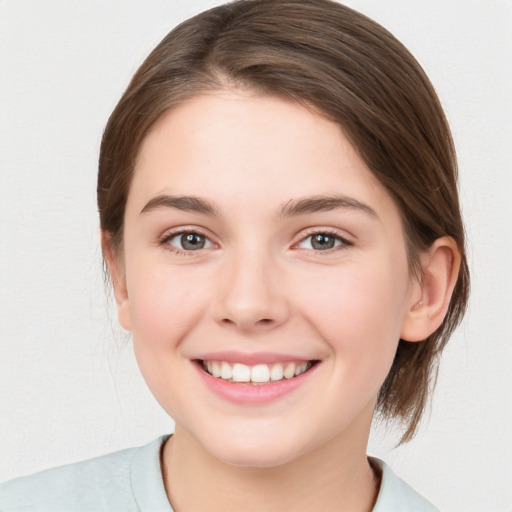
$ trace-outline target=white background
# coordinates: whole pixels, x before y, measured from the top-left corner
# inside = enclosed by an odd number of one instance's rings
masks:
[[[172,429],[172,423],[148,392],[135,364],[128,337],[116,327],[115,313],[106,314],[107,298],[103,287],[95,198],[96,167],[100,136],[107,118],[134,71],[154,45],[178,22],[218,2],[203,0],[87,0],[0,0],[0,480],[144,443]],[[512,2],[508,0],[353,0],[346,3],[375,19],[393,32],[416,55],[437,88],[453,130],[460,161],[462,202],[469,240],[473,290],[469,314],[445,351],[431,413],[414,442],[393,451],[397,433],[381,431],[370,440],[370,452],[386,459],[402,477],[446,512],[512,512],[512,150]]]

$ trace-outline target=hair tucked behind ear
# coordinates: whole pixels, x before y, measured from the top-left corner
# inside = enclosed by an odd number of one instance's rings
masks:
[[[450,236],[456,241],[462,258],[460,272],[446,318],[440,328],[422,343],[400,342],[392,368],[379,394],[377,407],[384,417],[403,420],[405,427],[402,443],[413,436],[425,407],[436,373],[438,358],[450,335],[463,316],[469,292],[469,277],[464,246],[464,234],[458,199],[456,159],[449,128],[434,89],[420,66],[402,44],[378,24],[349,8],[328,0],[240,0],[205,12],[179,25],[155,49],[138,70],[108,121],[101,147],[98,181],[98,202],[102,230],[110,235],[112,243],[118,250],[122,245],[124,210],[138,152],[144,137],[166,110],[200,92],[229,87],[243,87],[292,98],[339,124],[366,164],[392,196],[401,213],[405,229],[411,273],[419,273],[419,255],[441,236]]]

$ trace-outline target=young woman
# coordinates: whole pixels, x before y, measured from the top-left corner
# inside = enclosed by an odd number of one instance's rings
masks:
[[[404,443],[412,437],[425,408],[438,357],[465,310],[469,283],[458,197],[455,156],[448,126],[430,82],[409,52],[381,26],[346,7],[327,0],[241,0],[204,12],[174,29],[143,62],[111,116],[102,141],[97,188],[104,256],[114,289],[120,324],[131,333],[138,363],[151,392],[176,423],[175,433],[147,445],[8,482],[0,488],[0,510],[122,510],[203,511],[228,510],[417,511],[433,511],[435,507],[399,479],[383,461],[366,457],[366,449],[373,413],[404,423]]]

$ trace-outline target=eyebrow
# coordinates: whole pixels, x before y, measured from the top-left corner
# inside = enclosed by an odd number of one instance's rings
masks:
[[[297,199],[292,199],[283,205],[279,213],[279,217],[290,217],[325,211],[330,211],[341,208],[361,211],[373,217],[378,219],[378,215],[373,208],[353,198],[335,195],[331,196],[316,195]],[[151,199],[141,210],[140,214],[148,213],[159,208],[174,208],[179,210],[215,216],[219,216],[219,209],[215,204],[203,198],[192,196],[182,196],[160,195]]]
[[[346,209],[351,209],[363,212],[377,219],[379,218],[375,210],[366,204],[350,197],[334,195],[330,196],[314,196],[306,197],[296,200],[291,200],[282,207],[280,214],[281,217],[297,216],[305,214],[325,211],[329,211],[341,208]]]
[[[214,203],[198,197],[188,196],[159,195],[148,202],[141,211],[140,214],[147,213],[162,207],[169,208],[173,208],[184,211],[205,214],[214,216],[218,215],[218,209]]]

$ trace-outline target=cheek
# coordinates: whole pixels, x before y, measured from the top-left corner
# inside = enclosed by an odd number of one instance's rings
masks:
[[[201,302],[202,296],[190,275],[175,269],[171,272],[168,267],[152,265],[152,272],[131,272],[132,281],[128,284],[130,296],[130,305],[133,346],[139,368],[148,386],[157,400],[168,413],[173,415],[186,407],[186,399],[191,390],[189,387],[185,395],[175,391],[181,388],[180,384],[186,381],[188,365],[183,365],[184,356],[181,352],[182,342],[200,321],[205,311]]]
[[[139,345],[143,344],[147,350],[163,350],[167,348],[176,347],[200,318],[204,310],[201,303],[201,294],[198,290],[196,280],[191,279],[188,273],[178,271],[163,267],[154,266],[152,271],[148,271],[141,273],[132,272],[132,281],[128,283],[128,291],[130,299],[130,311],[134,341]],[[142,266],[138,268],[148,268]]]
[[[306,312],[310,323],[327,343],[338,365],[342,367],[345,375],[349,374],[355,379],[362,382],[371,374],[378,375],[380,380],[385,379],[393,360],[399,340],[408,288],[408,272],[406,263],[399,268],[392,266],[354,264],[330,273],[324,279],[307,281],[308,286],[304,286],[304,281],[296,290],[296,295],[303,305],[302,310]]]

